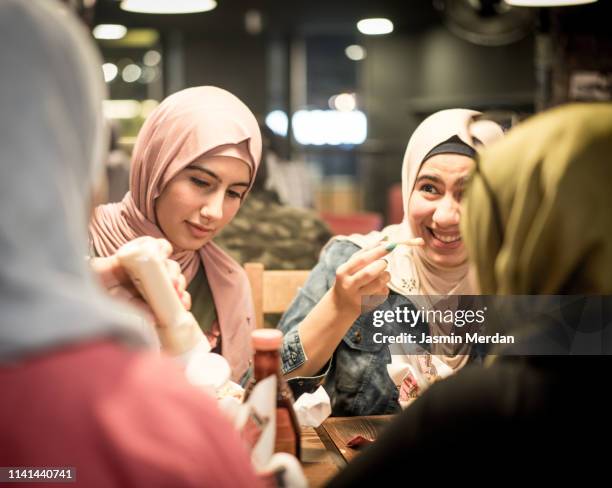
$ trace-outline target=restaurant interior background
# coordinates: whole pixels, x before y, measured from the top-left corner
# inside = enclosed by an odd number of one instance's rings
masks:
[[[104,109],[115,127],[119,147],[128,155],[143,118],[162,98],[187,86],[216,85],[235,93],[278,137],[276,149],[280,158],[289,161],[300,188],[298,205],[314,207],[342,231],[364,232],[401,219],[400,173],[403,152],[411,132],[424,117],[438,110],[455,107],[511,111],[523,116],[570,100],[610,100],[612,93],[612,57],[611,0],[602,0],[590,5],[549,8],[512,8],[500,0],[217,0],[216,7],[208,12],[170,15],[127,12],[121,9],[119,0],[71,0],[93,31],[104,58],[104,73],[111,99]],[[356,23],[363,18],[382,18],[390,19],[394,28],[389,34],[367,35],[360,32]],[[118,24],[122,27],[102,28],[100,24]]]

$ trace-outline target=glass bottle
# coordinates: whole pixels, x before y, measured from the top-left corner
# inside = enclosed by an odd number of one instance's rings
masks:
[[[280,350],[283,339],[282,331],[275,329],[258,329],[252,332],[252,344],[254,352],[253,361],[254,372],[245,389],[245,401],[247,400],[256,383],[272,375],[277,375],[276,427],[275,452],[286,452],[300,458],[300,427],[293,406],[294,399],[291,391],[281,372],[281,365]]]

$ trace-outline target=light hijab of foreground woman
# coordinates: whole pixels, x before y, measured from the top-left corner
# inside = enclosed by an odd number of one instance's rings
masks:
[[[130,313],[100,287],[87,262],[87,227],[93,186],[103,174],[104,149],[107,141],[103,128],[102,101],[105,91],[100,68],[101,60],[88,33],[61,3],[49,0],[1,0],[0,5],[0,181],[0,388],[0,461],[7,466],[55,466],[54,474],[72,482],[78,470],[78,485],[93,488],[113,486],[147,486],[200,487],[259,486],[241,439],[217,408],[216,401],[188,383],[175,363],[147,350]]]
[[[86,229],[93,187],[103,174],[103,160],[107,141],[100,104],[105,92],[98,65],[91,61],[99,58],[88,39],[78,49],[75,44],[85,38],[75,22],[66,22],[65,34],[55,33],[44,16],[53,9],[52,18],[58,18],[57,7],[49,2],[38,2],[30,9],[15,2],[4,4],[0,28],[2,38],[11,38],[16,30],[11,20],[32,27],[27,36],[18,36],[18,43],[0,42],[0,56],[3,65],[0,83],[0,272],[0,361],[20,358],[34,353],[100,336],[117,336],[130,341],[140,341],[124,310],[99,289],[98,282],[92,278],[85,256],[87,251]],[[41,50],[48,42],[47,35],[55,48]]]
[[[231,157],[249,165],[249,177],[234,206],[236,211],[252,185],[261,159],[262,143],[257,121],[247,106],[231,93],[216,87],[204,86],[185,89],[166,98],[148,117],[138,135],[133,154],[130,181],[130,190],[120,202],[96,208],[90,227],[90,234],[94,250],[98,256],[111,256],[124,244],[141,236],[164,237],[174,244],[174,253],[169,257],[179,263],[189,284],[203,265],[217,315],[213,325],[213,338],[220,335],[222,342],[222,354],[230,363],[233,379],[238,380],[247,369],[250,356],[250,333],[255,324],[250,288],[244,270],[228,255],[211,240],[213,234],[202,238],[193,246],[189,240],[184,248],[179,248],[175,238],[162,230],[159,208],[155,205],[174,178],[196,161],[213,156],[224,162]],[[179,221],[178,225],[184,231],[187,223]]]

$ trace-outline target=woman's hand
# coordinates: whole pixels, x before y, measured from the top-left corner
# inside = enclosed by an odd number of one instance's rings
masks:
[[[363,249],[354,254],[347,262],[338,267],[336,274],[336,280],[332,289],[332,297],[339,310],[345,310],[358,315],[362,313],[362,300],[364,296],[387,297],[389,292],[387,285],[390,280],[390,274],[386,271],[387,263],[383,258],[391,252],[399,244],[411,246],[423,246],[423,239],[417,238],[397,243],[381,242],[376,247]],[[381,303],[369,303],[369,307],[378,305]]]
[[[114,255],[109,257],[95,258],[90,260],[91,267],[109,293],[113,296],[126,301],[140,308],[149,319],[154,323],[156,322],[153,313],[133,284],[125,269],[121,266],[117,257]],[[189,310],[191,306],[191,298],[189,294],[186,290],[186,280],[181,271],[180,266],[175,260],[168,259],[172,252],[172,246],[166,239],[155,239],[148,236],[144,236],[137,239],[151,239],[155,241],[159,248],[160,254],[164,257],[167,270],[171,280],[178,295],[186,309]]]
[[[387,263],[383,258],[396,247],[388,242],[371,249],[364,249],[357,252],[346,262],[338,267],[336,274],[336,279],[331,291],[331,295],[338,309],[349,312],[353,315],[361,314],[362,296],[367,295],[387,296],[389,291],[387,285],[390,279],[390,274],[386,271]]]

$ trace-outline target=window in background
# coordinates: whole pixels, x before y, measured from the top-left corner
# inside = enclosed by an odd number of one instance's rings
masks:
[[[108,194],[108,202],[114,202],[121,200],[129,187],[129,170],[131,154],[136,136],[146,117],[158,104],[163,97],[163,56],[158,32],[151,29],[118,29],[122,26],[106,25],[97,25],[93,30],[103,57],[102,71],[107,85],[109,96],[104,102],[104,114],[109,123],[111,130],[109,153],[107,160]]]
[[[103,55],[104,61],[102,68],[109,92],[109,99],[105,105],[105,115],[119,128],[120,138],[120,144],[129,146],[141,126],[144,119],[163,97],[163,54],[158,32],[152,29],[129,29],[121,39],[98,39],[98,43]]]

